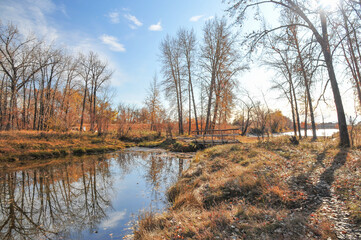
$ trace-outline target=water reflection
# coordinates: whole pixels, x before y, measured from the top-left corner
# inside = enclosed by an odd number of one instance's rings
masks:
[[[153,209],[162,209],[165,205],[164,191],[177,177],[184,168],[184,160],[168,156],[163,152],[155,152],[129,151],[104,157],[95,156],[78,159],[70,159],[40,167],[4,171],[0,172],[0,239],[121,239],[124,234],[129,233],[125,228],[125,224],[131,219],[131,215],[136,213],[141,209],[151,205]]]

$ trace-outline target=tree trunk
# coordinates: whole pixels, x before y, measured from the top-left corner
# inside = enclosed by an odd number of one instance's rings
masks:
[[[180,116],[179,120],[180,128],[180,134],[184,134],[183,123],[183,105],[182,94],[181,81],[179,69],[179,65],[178,68],[177,74],[178,78],[178,86],[179,94],[180,110]]]
[[[301,129],[301,123],[300,119],[298,106],[297,99],[294,86],[292,82],[292,90],[294,102],[295,108],[296,117],[297,121],[297,126],[300,140],[302,138]]]
[[[292,116],[293,128],[294,132],[294,136],[297,137],[297,129],[295,117],[295,113],[293,100],[293,96],[292,91],[291,84],[289,84],[290,86],[289,93],[290,91],[290,101]]]
[[[96,90],[97,92],[96,88],[94,88],[93,99],[93,132],[94,130],[96,115]]]
[[[191,118],[192,120],[191,115],[191,93],[190,88],[190,84],[189,82],[188,90],[188,94],[189,110],[189,114],[188,112],[189,116],[188,118],[189,120],[188,124],[189,123],[188,129],[189,127],[188,131],[188,135],[191,135],[191,129],[192,123],[190,122],[192,122]]]
[[[310,113],[312,129],[312,133],[313,135],[312,140],[316,140],[317,138],[316,132],[316,128],[314,116],[314,112],[312,104],[312,99],[310,91],[310,79],[308,78],[303,59],[299,44],[296,30],[292,30],[292,33],[294,37],[295,44],[297,51],[299,62],[300,60],[301,69],[303,77],[306,90],[306,94],[308,101]]]
[[[23,91],[23,102],[22,117],[22,128],[25,129],[26,121],[26,83],[23,88],[24,88]]]
[[[30,120],[30,109],[31,101],[31,97],[32,93],[34,95],[32,92],[31,83],[30,81],[29,86],[29,93],[27,105],[26,109],[27,107],[26,113],[27,111],[26,120],[27,128],[30,129],[31,129]]]
[[[15,122],[15,117],[17,114],[17,103],[16,94],[17,96],[16,86],[13,82],[12,84],[11,89],[11,94],[9,110],[10,110],[9,113],[7,128],[7,130],[13,130],[15,129],[15,125],[14,120]]]
[[[83,131],[84,115],[86,103],[87,87],[87,83],[86,81],[84,92],[82,107],[81,118],[80,127],[79,131],[81,132]]]
[[[306,139],[307,137],[308,122],[307,124],[308,117],[308,99],[306,95],[305,96],[305,122],[304,133]]]
[[[89,108],[90,118],[90,131],[93,132],[94,130],[94,117],[93,112],[94,114],[93,110],[94,92],[94,81],[92,78],[91,83],[89,100],[89,104],[90,110]]]
[[[340,146],[346,147],[350,147],[350,141],[347,126],[343,105],[336,78],[333,66],[332,58],[329,44],[327,28],[327,22],[326,17],[324,12],[321,12],[320,14],[323,36],[323,41],[322,50],[325,60],[333,92],[335,104],[337,112],[338,121],[340,138]]]
[[[210,126],[210,120],[211,110],[212,100],[213,90],[215,83],[215,74],[216,73],[212,72],[211,83],[209,91],[209,95],[207,108],[206,123],[204,133],[206,134]]]
[[[190,86],[192,98],[193,103],[193,107],[195,119],[196,129],[198,135],[199,133],[198,120],[197,116],[197,112],[195,100],[193,88],[192,82],[190,77],[189,81],[190,79]]]
[[[37,117],[38,105],[37,107],[38,103],[38,89],[37,91],[35,85],[35,81],[33,78],[33,82],[34,96],[34,109],[33,124],[33,130],[36,130],[36,125],[37,119],[38,115]]]
[[[215,105],[213,115],[213,119],[212,119],[210,128],[213,130],[215,129],[216,121],[217,121],[218,111],[220,98],[219,95],[219,90],[216,94],[215,92],[216,97],[215,101]]]
[[[7,95],[3,96],[4,95],[3,88],[6,91],[7,88],[5,88],[5,76],[4,74],[1,82],[1,86],[0,87],[2,90],[0,90],[0,130],[2,130],[4,126],[4,120],[5,112],[6,96]]]

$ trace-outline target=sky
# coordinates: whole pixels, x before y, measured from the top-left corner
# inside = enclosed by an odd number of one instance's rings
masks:
[[[170,1],[162,0],[117,0],[92,1],[80,0],[0,0],[0,18],[3,23],[14,22],[23,33],[33,32],[49,41],[53,41],[58,45],[67,47],[69,51],[84,52],[93,51],[99,54],[103,59],[107,59],[109,66],[115,71],[110,85],[115,91],[115,105],[119,102],[142,104],[146,90],[155,73],[160,71],[159,52],[159,45],[161,41],[167,34],[174,35],[180,27],[193,28],[197,33],[201,33],[202,27],[205,21],[215,16],[223,16],[225,6],[218,0],[174,0]]]
[[[161,64],[159,60],[159,46],[161,41],[167,34],[174,36],[180,27],[195,29],[199,43],[202,37],[202,28],[206,20],[210,19],[216,16],[221,17],[228,14],[224,12],[227,7],[221,0],[105,0],[101,1],[71,0],[0,0],[0,20],[4,23],[11,22],[17,25],[22,33],[33,33],[58,46],[66,48],[71,52],[81,52],[86,53],[90,51],[96,52],[102,59],[107,61],[114,73],[110,83],[110,87],[114,94],[113,105],[117,106],[120,102],[139,105],[143,104],[147,89],[155,73],[161,78]],[[290,115],[289,106],[285,100],[280,101],[278,92],[270,90],[273,72],[254,63],[251,70],[240,75],[239,83],[242,88],[247,88],[252,95],[262,100],[262,92],[269,101],[270,108],[276,108],[282,110],[286,115]],[[325,106],[324,112],[326,120],[335,121],[337,116],[332,109]],[[346,112],[352,115],[353,109],[352,101],[346,101]],[[350,95],[349,87],[347,86],[340,90],[342,94]],[[253,21],[245,25],[252,26]],[[273,9],[267,9],[271,14]]]

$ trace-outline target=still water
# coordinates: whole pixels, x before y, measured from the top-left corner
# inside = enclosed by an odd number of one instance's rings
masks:
[[[0,177],[0,239],[121,239],[132,232],[130,228],[142,209],[151,209],[155,211],[162,211],[167,205],[166,198],[164,193],[169,186],[176,181],[182,170],[187,167],[188,161],[178,156],[172,156],[161,150],[153,150],[134,148],[122,152],[100,156],[89,156],[64,160],[55,160],[35,166],[20,166],[1,169]]]
[[[339,131],[338,129],[316,129],[316,135],[320,137],[331,137],[331,136]],[[277,134],[282,136],[284,135],[291,136],[293,136],[294,132],[292,131],[293,132],[288,132]],[[312,130],[310,129],[307,130],[307,135],[308,137],[312,137]],[[304,136],[304,131],[302,128],[301,133],[301,135]],[[276,133],[275,135],[277,135]]]

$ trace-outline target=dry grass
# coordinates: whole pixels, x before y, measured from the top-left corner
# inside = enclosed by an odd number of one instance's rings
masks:
[[[118,149],[124,148],[125,144],[117,139],[115,136],[109,135],[98,136],[97,134],[89,133],[68,132],[64,133],[52,132],[24,131],[6,131],[0,132],[0,162],[39,159],[43,159],[64,156],[70,154],[78,155],[87,154],[101,153]]]
[[[337,148],[337,142],[325,139],[315,142],[304,140],[297,146],[290,145],[287,138],[282,138],[273,141],[213,147],[197,153],[190,167],[176,184],[168,190],[168,198],[171,203],[171,208],[160,217],[164,220],[161,228],[157,227],[155,231],[151,230],[144,232],[135,231],[137,239],[146,239],[146,236],[152,236],[156,239],[231,239],[232,235],[236,239],[334,239],[336,231],[333,224],[322,211],[320,203],[312,200],[315,195],[322,199],[328,194],[319,187],[320,180],[328,183],[344,201],[351,215],[351,222],[358,223],[360,219],[361,194],[360,151],[356,149],[347,150]]]
[[[174,152],[193,152],[198,151],[196,150],[200,148],[198,146],[192,143],[186,142],[180,140],[172,139],[167,139],[161,138],[154,141],[150,140],[146,140],[137,144],[141,147],[157,148],[161,148]]]

